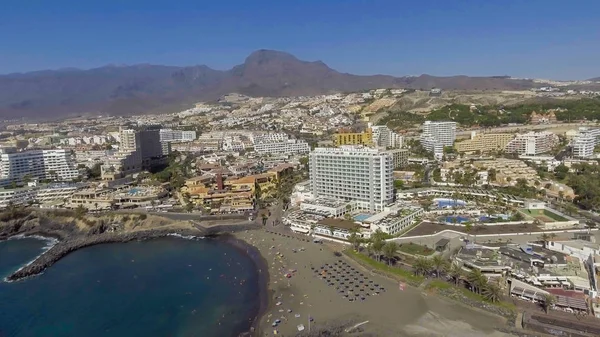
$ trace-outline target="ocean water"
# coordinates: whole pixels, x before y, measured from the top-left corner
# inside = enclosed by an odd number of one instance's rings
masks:
[[[0,337],[131,336],[203,336],[235,336],[248,329],[259,308],[259,275],[251,258],[233,246],[217,240],[188,240],[177,238],[163,238],[149,241],[99,245],[82,249],[66,256],[39,276],[12,283],[0,282]],[[0,275],[1,279],[42,253],[47,242],[34,239],[0,241]]]

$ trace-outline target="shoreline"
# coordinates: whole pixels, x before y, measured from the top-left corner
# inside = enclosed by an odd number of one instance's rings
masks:
[[[261,335],[262,333],[260,326],[261,320],[271,307],[272,304],[269,296],[271,292],[269,288],[270,278],[267,259],[260,253],[259,249],[250,243],[229,233],[223,233],[225,234],[218,235],[217,238],[241,251],[250,257],[258,274],[258,281],[259,301],[256,313],[252,319],[249,328],[239,334],[238,336],[252,336],[257,337]]]

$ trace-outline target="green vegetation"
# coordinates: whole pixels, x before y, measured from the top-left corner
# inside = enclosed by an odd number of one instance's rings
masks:
[[[382,262],[375,261],[367,256],[358,252],[351,250],[346,250],[345,253],[364,266],[378,270],[383,272],[387,275],[400,280],[408,282],[413,285],[419,285],[424,279],[423,277],[415,275],[408,271],[403,269],[390,266]]]
[[[415,125],[418,125],[423,123],[425,119],[424,116],[404,111],[398,112],[390,112],[385,116],[378,121],[377,125],[386,125],[393,129],[409,129],[414,128]]]
[[[410,242],[409,243],[400,245],[398,248],[399,251],[407,254],[414,255],[429,256],[433,254],[434,252],[433,250],[425,246],[420,245]]]
[[[469,105],[457,104],[450,104],[434,110],[426,116],[427,120],[437,121],[442,120],[453,120],[464,126],[471,126],[478,125],[484,127],[493,127],[511,123],[524,124],[528,122],[532,112],[544,113],[551,109],[556,109],[555,114],[558,121],[596,120],[600,120],[600,98],[585,98],[577,100],[551,100],[541,103],[527,103],[508,107],[492,105],[488,106],[478,106],[473,110]],[[387,116],[379,120],[379,125],[387,125],[392,128],[399,129],[407,129],[426,120],[424,116],[403,111],[399,112],[389,112]]]
[[[548,218],[555,221],[560,222],[568,221],[567,219],[553,212],[546,209],[533,209],[531,210],[527,209],[523,209],[520,211],[530,216],[535,218],[540,216]]]
[[[565,183],[569,186],[574,189],[574,193],[578,196],[572,201],[578,206],[587,210],[598,209],[600,208],[600,165],[576,164],[572,168],[575,172],[566,174]]]

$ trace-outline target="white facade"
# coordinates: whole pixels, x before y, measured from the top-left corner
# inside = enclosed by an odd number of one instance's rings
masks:
[[[507,144],[506,152],[511,153],[515,153],[527,155],[536,155],[545,153],[551,151],[558,143],[558,137],[556,134],[546,131],[541,132],[529,132],[525,134],[519,134]]]
[[[304,141],[299,140],[295,139],[286,139],[288,140],[281,141],[265,142],[255,143],[254,147],[254,151],[260,154],[295,154],[308,153],[310,150],[309,144]]]
[[[39,179],[72,180],[78,177],[79,173],[74,166],[74,161],[70,151],[64,149],[42,150],[32,150],[20,152],[16,152],[12,150],[4,149],[0,151],[0,185],[7,185],[13,182],[21,182],[24,176],[28,176],[32,179]]]
[[[20,205],[24,205],[33,200],[35,195],[35,191],[30,188],[21,188],[17,189],[0,189],[0,209],[6,208],[11,205],[15,206]]]
[[[160,142],[170,142],[179,141],[184,142],[193,141],[197,139],[196,131],[187,131],[167,129],[160,129]]]
[[[579,158],[589,158],[593,156],[595,147],[600,144],[600,129],[590,129],[582,127],[579,130],[578,134],[572,139],[573,156]]]
[[[456,136],[456,131],[457,123],[449,121],[425,121],[423,125],[423,132],[421,135],[421,144],[425,149],[434,153],[443,153],[443,148],[446,146],[453,146]]]
[[[393,156],[389,153],[375,149],[351,146],[343,146],[338,148],[316,148],[309,156],[311,191],[316,198],[330,198],[356,201],[358,207],[372,211],[380,211],[393,201]]]
[[[396,148],[400,148],[403,144],[403,140],[402,136],[391,130],[386,126],[370,126],[372,131],[373,137],[373,142],[378,146],[387,148],[389,147]]]

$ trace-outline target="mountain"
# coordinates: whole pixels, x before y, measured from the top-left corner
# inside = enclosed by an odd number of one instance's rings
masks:
[[[592,78],[587,81],[597,82],[600,82],[600,77],[595,77],[597,78]]]
[[[235,92],[252,96],[293,96],[355,91],[378,88],[402,88],[425,89],[433,88],[467,90],[476,89],[517,90],[531,88],[534,83],[528,80],[515,80],[505,76],[479,77],[456,76],[442,77],[423,75],[416,77],[396,77],[383,75],[361,76],[337,72],[321,61],[309,62],[300,60],[288,53],[269,50],[259,50],[249,55],[242,64],[224,72],[204,66],[176,67],[144,64],[129,66],[113,65],[87,70],[69,68],[0,76],[0,118],[16,118],[21,117],[43,119],[49,119],[89,113],[100,114],[123,115],[182,110],[195,102],[215,99],[225,94]]]

